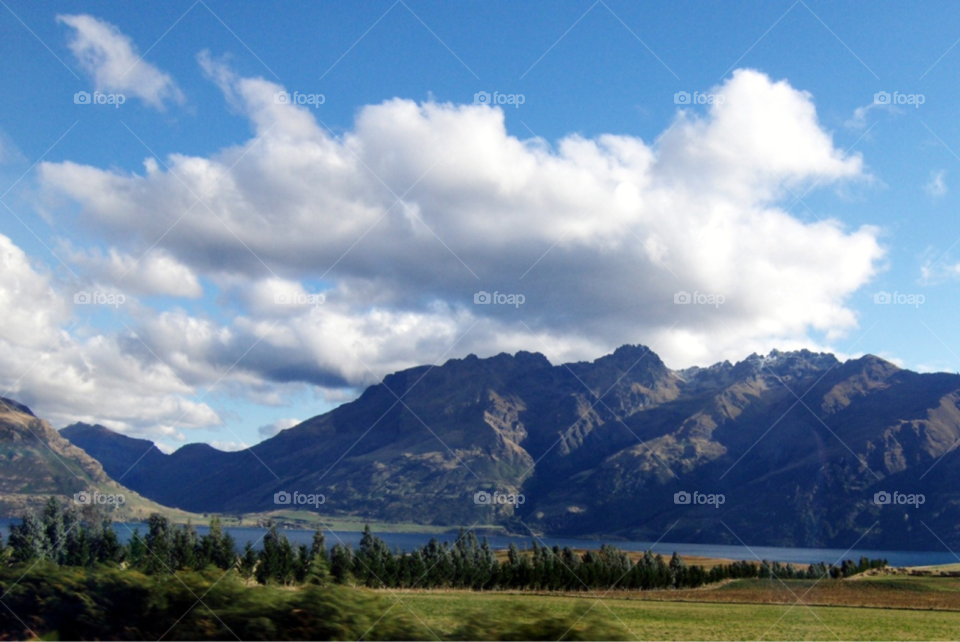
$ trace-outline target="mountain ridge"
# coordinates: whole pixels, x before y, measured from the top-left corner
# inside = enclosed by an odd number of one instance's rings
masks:
[[[658,540],[672,523],[674,538],[736,544],[736,532],[749,532],[757,544],[797,546],[849,546],[863,535],[863,544],[891,547],[939,545],[916,519],[922,515],[872,503],[873,494],[894,482],[930,496],[922,516],[946,543],[960,543],[956,519],[960,498],[952,489],[960,475],[960,459],[952,446],[960,437],[960,375],[912,373],[871,354],[841,362],[832,354],[804,350],[751,355],[737,363],[723,362],[708,367],[671,370],[646,346],[624,346],[593,361],[553,365],[540,353],[501,354],[484,359],[471,355],[436,366],[419,366],[389,375],[352,401],[288,429],[248,449],[232,453],[197,448],[144,455],[123,480],[156,501],[192,511],[249,512],[274,508],[273,495],[281,490],[324,493],[323,512],[426,524],[497,523],[522,533],[530,529],[555,535]],[[114,472],[132,465],[129,444],[123,454],[110,434],[67,427],[62,433]],[[674,492],[725,493],[724,509],[674,504]],[[472,499],[479,490],[524,494],[524,505],[477,506]]]

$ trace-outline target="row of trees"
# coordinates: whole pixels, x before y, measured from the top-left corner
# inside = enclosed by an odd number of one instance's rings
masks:
[[[251,541],[239,553],[233,536],[224,531],[218,518],[212,518],[208,534],[200,536],[191,524],[173,524],[164,516],[155,513],[148,518],[148,531],[144,536],[136,528],[131,531],[128,543],[121,543],[110,519],[91,506],[81,510],[63,506],[52,497],[37,516],[31,513],[24,514],[19,525],[11,525],[10,534],[2,555],[14,563],[45,559],[61,566],[91,566],[102,564],[133,568],[149,574],[165,573],[214,567],[225,570],[236,569],[244,579],[255,579],[260,583],[300,584],[313,577],[320,583],[326,578],[327,549],[322,531],[317,530],[311,547],[304,545],[295,548],[276,526],[272,524],[262,540],[263,546],[257,551]]]
[[[644,590],[695,587],[728,579],[752,578],[811,579],[847,577],[870,569],[886,566],[886,560],[870,560],[864,557],[857,563],[847,559],[839,566],[816,563],[802,570],[791,564],[764,561],[759,564],[745,561],[715,566],[708,571],[703,566],[688,566],[676,552],[668,561],[648,550],[635,562],[624,552],[609,544],[580,554],[569,548],[539,546],[535,540],[530,551],[522,552],[512,543],[504,561],[499,561],[485,538],[479,543],[474,532],[461,530],[454,545],[432,539],[427,545],[408,554],[390,550],[384,541],[373,535],[367,527],[355,554],[348,545],[337,544],[330,553],[330,572],[337,583],[356,583],[376,588],[471,588],[477,590],[511,589],[557,591],[572,591],[617,588],[627,590]]]
[[[322,530],[315,532],[311,545],[294,546],[277,526],[271,524],[258,551],[251,541],[239,552],[233,539],[214,518],[208,533],[200,537],[191,525],[175,525],[159,514],[151,515],[145,537],[134,529],[127,545],[120,542],[110,521],[94,511],[82,514],[51,499],[39,516],[25,515],[19,525],[12,526],[4,554],[15,563],[44,558],[63,566],[114,565],[154,574],[214,567],[225,570],[235,569],[241,577],[264,584],[324,584],[330,582],[379,588],[462,588],[478,590],[516,589],[527,590],[570,591],[617,588],[629,590],[691,588],[728,579],[751,578],[809,579],[848,577],[871,568],[886,566],[886,560],[846,560],[839,566],[818,563],[801,570],[791,564],[739,562],[705,569],[701,566],[687,566],[676,552],[669,561],[648,551],[634,563],[625,552],[609,545],[580,554],[569,548],[539,546],[535,540],[527,553],[511,544],[504,561],[499,560],[485,538],[480,542],[474,532],[461,530],[454,544],[433,539],[426,545],[409,553],[391,549],[366,526],[357,550],[340,542],[328,550]]]

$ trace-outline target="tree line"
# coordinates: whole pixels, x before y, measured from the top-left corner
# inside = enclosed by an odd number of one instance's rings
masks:
[[[1,557],[12,563],[44,559],[61,566],[86,567],[105,565],[139,570],[149,575],[214,567],[225,571],[234,569],[241,578],[261,584],[297,585],[330,583],[371,588],[576,591],[602,589],[643,590],[692,588],[729,579],[811,579],[847,577],[888,564],[882,559],[845,560],[837,566],[818,562],[803,569],[787,563],[739,561],[706,569],[698,565],[688,566],[677,553],[668,560],[647,550],[636,562],[611,544],[581,553],[566,547],[546,547],[534,540],[529,551],[522,551],[513,543],[501,561],[484,538],[479,540],[474,532],[461,529],[454,544],[433,539],[423,547],[407,552],[391,548],[366,527],[356,550],[340,541],[329,550],[322,530],[318,528],[310,544],[293,545],[276,525],[269,526],[258,551],[253,542],[247,542],[241,551],[217,518],[211,520],[209,533],[199,537],[193,525],[176,525],[160,514],[150,515],[145,535],[134,529],[127,544],[120,541],[110,520],[95,510],[78,511],[51,498],[39,515],[25,514],[20,524],[11,526],[6,547],[0,543]]]

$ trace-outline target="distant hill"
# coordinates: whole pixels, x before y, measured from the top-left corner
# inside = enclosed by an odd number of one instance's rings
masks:
[[[672,370],[644,346],[626,346],[594,361],[552,366],[543,355],[524,352],[481,359],[473,355],[435,367],[421,366],[390,375],[353,401],[289,429],[245,451],[225,453],[203,445],[187,446],[170,455],[101,427],[73,425],[62,434],[102,463],[107,472],[153,500],[189,511],[253,512],[276,509],[275,492],[324,493],[323,513],[437,525],[498,523],[518,532],[538,531],[556,535],[657,540],[669,530],[669,540],[760,545],[944,549],[937,537],[951,547],[960,547],[960,455],[953,447],[960,439],[960,375],[917,374],[870,355],[842,363],[828,353],[775,351],[705,368]],[[474,503],[477,491],[524,494],[523,505],[491,507]],[[872,500],[878,491],[925,495],[924,505],[877,505]],[[676,504],[674,493],[724,494],[722,506]]]
[[[152,512],[162,512],[170,516],[185,519],[189,515],[168,509],[142,497],[138,493],[112,481],[99,462],[61,436],[49,423],[36,417],[28,407],[9,399],[0,398],[0,516],[20,516],[24,511],[39,508],[51,495],[64,503],[73,502],[74,494],[83,491],[97,491],[104,494],[122,494],[126,503],[110,512],[115,519],[127,521],[143,520]],[[111,440],[119,435],[111,433]]]
[[[149,440],[133,438],[117,433],[101,425],[76,423],[61,429],[60,434],[72,443],[88,452],[96,453],[95,457],[113,477],[128,487],[149,489],[152,500],[167,506],[181,506],[185,489],[204,483],[205,478],[230,461],[229,453],[225,453],[205,444],[190,444],[169,455],[162,452]]]

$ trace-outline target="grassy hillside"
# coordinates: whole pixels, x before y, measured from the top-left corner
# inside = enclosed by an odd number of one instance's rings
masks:
[[[117,521],[142,522],[153,512],[162,513],[178,523],[190,519],[201,522],[202,516],[160,505],[117,483],[108,476],[100,464],[81,449],[72,445],[45,421],[38,418],[26,407],[6,399],[0,399],[0,516],[18,517],[28,510],[38,509],[51,495],[63,503],[72,502],[75,494],[82,491],[97,492],[106,495],[123,495],[125,503],[110,508],[111,517]]]

